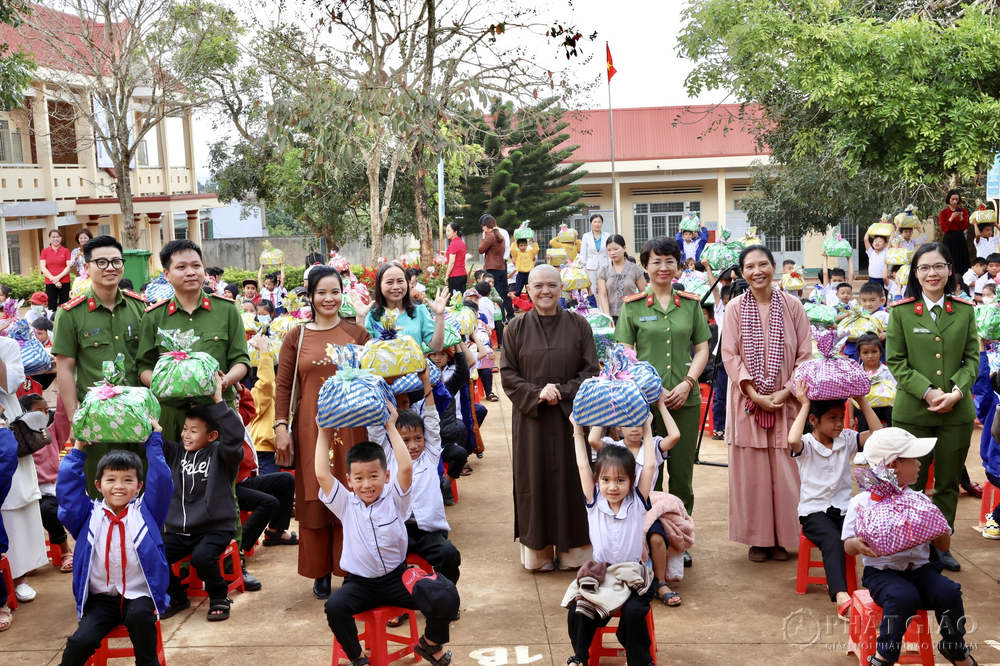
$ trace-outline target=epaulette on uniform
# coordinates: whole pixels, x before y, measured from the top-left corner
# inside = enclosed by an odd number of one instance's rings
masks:
[[[951,299],[954,302],[962,303],[971,306],[975,307],[975,302],[965,298],[952,296]]]
[[[87,300],[85,295],[79,295],[72,299],[61,305],[62,308],[67,311],[71,310],[74,307]]]
[[[623,303],[627,303],[636,301],[646,297],[646,293],[643,291],[624,297],[623,298]]]
[[[172,299],[164,299],[160,301],[145,308],[145,312],[149,312],[164,305]]]
[[[903,300],[896,301],[890,304],[890,307],[893,307],[907,303],[917,300],[913,297],[910,298],[902,299]]]
[[[140,293],[134,291],[128,290],[123,289],[122,292],[127,296],[140,301],[144,302],[146,301],[145,296]]]
[[[689,292],[683,291],[677,291],[678,295],[683,298],[686,298],[691,300],[700,301],[702,296]]]

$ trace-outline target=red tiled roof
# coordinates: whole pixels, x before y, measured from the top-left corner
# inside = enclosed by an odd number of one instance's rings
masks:
[[[757,148],[756,140],[747,130],[746,123],[739,118],[740,104],[726,104],[722,105],[680,106],[614,109],[615,161],[684,158],[745,156],[769,153],[766,149],[761,153]],[[567,144],[580,146],[572,156],[573,161],[596,162],[610,161],[611,155],[608,110],[568,111],[563,118],[571,124],[565,131],[571,134]]]
[[[34,55],[35,61],[39,67],[65,71],[77,71],[88,76],[96,70],[96,66],[86,66],[81,70],[81,61],[89,61],[94,55],[92,47],[105,39],[105,24],[88,21],[84,21],[78,16],[32,4],[33,13],[24,17],[24,23],[18,28],[13,28],[5,24],[0,24],[0,38],[6,42],[12,51],[17,51],[21,46]],[[54,44],[46,44],[46,39],[33,25],[45,25],[47,31],[61,33],[60,39],[48,38]],[[102,70],[106,70],[108,63],[104,62],[101,66]],[[91,34],[84,40],[85,29]]]

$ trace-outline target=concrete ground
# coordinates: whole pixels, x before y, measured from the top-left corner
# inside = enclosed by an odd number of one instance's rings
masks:
[[[706,664],[723,663],[757,664],[786,663],[839,666],[858,664],[843,648],[848,635],[823,587],[811,585],[806,596],[795,594],[796,561],[749,563],[745,546],[727,541],[727,469],[697,465],[695,471],[697,542],[691,550],[695,564],[674,588],[682,594],[684,604],[676,609],[654,603],[658,663]],[[490,413],[482,429],[487,451],[483,460],[471,460],[476,473],[459,481],[461,502],[447,510],[453,539],[463,554],[461,620],[453,624],[451,648],[455,664],[562,666],[571,652],[568,642],[565,611],[558,605],[573,573],[530,574],[521,567],[512,528],[510,404],[497,386],[500,403],[487,403]],[[258,666],[266,664],[330,664],[332,637],[323,613],[323,603],[311,595],[311,582],[297,576],[295,547],[258,548],[247,567],[263,582],[263,591],[236,595],[230,621],[208,624],[205,609],[196,607],[162,623],[163,638],[169,666]],[[981,665],[1000,663],[1000,542],[985,540],[973,527],[978,520],[979,500],[962,495],[952,550],[964,569],[952,577],[961,583],[971,628],[968,641],[977,645],[974,655]],[[28,578],[38,597],[15,612],[11,629],[0,635],[0,666],[40,666],[59,663],[65,639],[77,627],[70,578],[47,566]],[[708,461],[726,462],[726,447],[705,437],[701,458]],[[967,464],[974,480],[984,481],[978,453],[978,428]],[[605,664],[625,662],[620,658],[603,660]]]

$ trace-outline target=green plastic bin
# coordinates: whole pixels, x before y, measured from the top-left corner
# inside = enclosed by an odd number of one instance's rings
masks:
[[[149,259],[151,255],[151,251],[138,249],[136,250],[124,250],[123,254],[125,260],[123,277],[131,280],[136,291],[140,289],[142,285],[150,282],[150,268]]]

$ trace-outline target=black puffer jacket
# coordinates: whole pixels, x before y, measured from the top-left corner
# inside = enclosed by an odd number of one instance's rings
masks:
[[[442,415],[440,421],[440,429],[443,447],[453,443],[465,447],[467,443],[468,436],[466,426],[457,419],[456,412],[458,401],[456,394],[462,386],[468,384],[470,377],[470,372],[464,352],[457,350],[454,359],[454,370],[451,375],[444,383],[446,389],[452,400]]]

